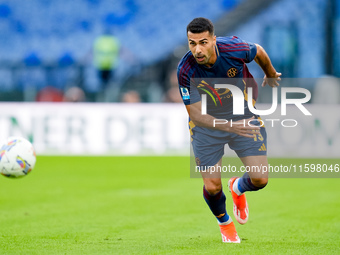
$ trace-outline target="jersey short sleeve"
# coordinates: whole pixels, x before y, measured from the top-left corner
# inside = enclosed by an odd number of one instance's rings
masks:
[[[178,66],[177,74],[178,82],[179,86],[180,94],[185,105],[188,105],[201,101],[200,95],[195,85],[191,83],[191,78],[193,78],[194,68],[191,67],[189,63],[185,64],[185,60],[183,65],[183,59]]]
[[[252,61],[255,57],[257,53],[257,49],[256,44],[249,42],[247,42],[235,36],[232,37],[228,38],[221,37],[223,38],[217,38],[217,42],[221,42],[221,50],[228,53],[229,57],[234,58],[241,59],[246,63],[248,63]]]

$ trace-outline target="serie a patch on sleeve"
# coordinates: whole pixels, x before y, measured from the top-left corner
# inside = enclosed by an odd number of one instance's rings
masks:
[[[186,88],[180,88],[181,93],[183,101],[184,100],[189,100],[190,98],[189,90]]]

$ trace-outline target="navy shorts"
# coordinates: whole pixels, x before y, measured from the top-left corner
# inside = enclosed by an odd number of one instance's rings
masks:
[[[232,133],[218,131],[218,136],[215,136],[201,132],[193,132],[192,139],[192,143],[193,151],[195,156],[196,164],[199,166],[213,166],[217,164],[224,154],[224,149],[226,144],[229,144],[230,149],[234,150],[239,157],[254,156],[263,155],[267,155],[267,137],[265,127],[260,127],[260,134],[256,134],[253,138],[249,138]]]

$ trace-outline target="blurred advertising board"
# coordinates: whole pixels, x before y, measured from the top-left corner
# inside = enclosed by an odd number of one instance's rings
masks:
[[[190,137],[188,127],[188,115],[183,104],[132,104],[110,103],[1,103],[0,122],[0,142],[11,136],[23,136],[32,141],[38,155],[177,155],[190,156]],[[269,116],[263,116],[262,119],[266,127],[268,136],[268,157],[331,157],[336,158],[340,156],[340,105],[317,105],[307,104],[306,107],[312,115],[306,116],[293,105],[287,106],[287,113],[283,116],[278,106],[278,110]],[[257,109],[269,109],[271,105],[257,104]],[[233,151],[226,149],[226,156],[237,156]]]

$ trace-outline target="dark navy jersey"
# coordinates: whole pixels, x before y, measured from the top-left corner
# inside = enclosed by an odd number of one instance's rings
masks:
[[[252,96],[254,105],[257,98],[258,92],[257,84],[250,73],[246,65],[255,58],[257,51],[256,45],[242,40],[235,36],[231,37],[217,37],[215,50],[217,55],[217,59],[214,65],[210,68],[204,65],[198,64],[190,51],[182,58],[178,66],[177,73],[180,92],[185,105],[189,105],[201,101],[201,94],[208,94],[207,101],[207,113],[217,118],[230,119],[242,119],[253,115],[249,110],[247,104],[247,88],[252,86],[253,90]],[[236,86],[243,92],[244,98],[244,107],[245,111],[243,116],[233,116],[233,100],[231,91],[228,89],[216,89],[214,79],[216,79],[216,83],[223,81]]]

